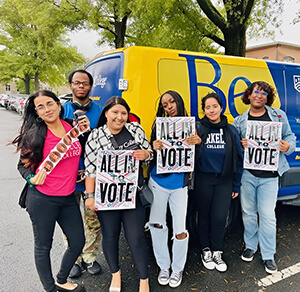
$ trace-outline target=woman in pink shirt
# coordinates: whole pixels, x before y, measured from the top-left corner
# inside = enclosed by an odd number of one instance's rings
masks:
[[[26,104],[23,123],[19,134],[13,141],[21,155],[18,169],[29,185],[26,201],[26,208],[32,222],[35,245],[34,251],[36,268],[45,291],[49,292],[66,291],[74,291],[78,292],[85,291],[85,287],[67,281],[68,276],[71,269],[82,250],[85,241],[82,220],[79,208],[75,198],[74,193],[81,148],[79,141],[65,134],[73,127],[60,118],[63,113],[63,108],[55,94],[46,90],[42,90],[31,95]],[[56,222],[60,225],[61,229],[67,237],[69,246],[62,259],[61,266],[55,281],[52,274],[50,257],[53,235]],[[43,168],[39,170],[40,165],[57,144],[57,150],[53,152],[47,164],[43,163]],[[87,118],[80,122],[88,125]],[[62,156],[55,168],[53,167]],[[63,137],[63,142],[60,142]]]

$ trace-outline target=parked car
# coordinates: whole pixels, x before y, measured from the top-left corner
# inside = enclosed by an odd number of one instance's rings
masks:
[[[5,107],[5,101],[6,103],[8,99],[8,95],[6,94],[1,94],[0,97],[0,105],[1,107]]]
[[[59,98],[62,105],[67,102],[72,100],[72,93],[66,93],[68,94],[63,94],[57,97]]]
[[[23,115],[24,111],[25,104],[29,96],[30,95],[25,94],[27,95],[22,95],[20,98],[19,102],[17,106],[17,112],[21,115]]]
[[[7,100],[5,102],[5,107],[7,110],[11,110],[11,103],[12,105],[15,101],[16,97],[13,95],[8,95]]]
[[[28,98],[28,95],[26,94],[12,94],[8,100],[7,107],[7,109],[20,113],[21,108],[20,104],[21,102],[24,98]]]

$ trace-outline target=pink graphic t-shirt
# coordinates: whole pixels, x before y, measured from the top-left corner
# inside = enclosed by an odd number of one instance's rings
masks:
[[[43,185],[37,185],[36,188],[37,190],[46,195],[53,196],[65,196],[69,195],[74,192],[77,176],[79,162],[80,156],[82,149],[79,141],[75,141],[71,146],[67,152],[49,175],[48,174]],[[43,152],[43,160],[47,157],[50,152],[57,144],[60,140],[62,139],[54,135],[48,128],[45,140]],[[62,123],[67,133],[72,127],[66,122],[61,120]]]

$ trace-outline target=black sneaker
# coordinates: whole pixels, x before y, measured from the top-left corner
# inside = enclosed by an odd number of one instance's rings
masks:
[[[278,268],[274,260],[272,259],[268,260],[264,260],[263,262],[265,269],[267,273],[272,274],[276,272],[277,272]]]
[[[70,279],[71,278],[75,278],[80,277],[82,273],[82,269],[78,264],[74,264],[69,274]]]
[[[100,265],[97,261],[95,261],[91,263],[85,263],[83,260],[82,262],[82,267],[87,270],[87,272],[93,275],[98,274],[102,272],[102,269]]]
[[[241,256],[241,258],[243,261],[250,262],[253,260],[254,255],[256,251],[252,250],[253,249],[246,248],[243,252]]]

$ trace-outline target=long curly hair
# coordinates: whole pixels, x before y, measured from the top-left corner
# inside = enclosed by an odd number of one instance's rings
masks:
[[[241,98],[244,104],[248,105],[250,102],[249,96],[251,95],[255,87],[258,86],[258,89],[261,90],[265,91],[267,94],[268,92],[266,105],[270,106],[273,104],[275,97],[275,92],[274,88],[267,83],[263,81],[255,81],[257,82],[253,82],[244,92]]]

